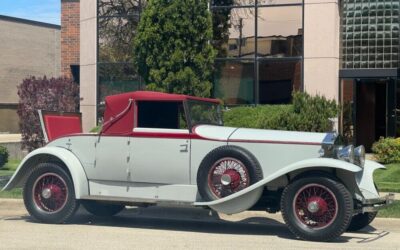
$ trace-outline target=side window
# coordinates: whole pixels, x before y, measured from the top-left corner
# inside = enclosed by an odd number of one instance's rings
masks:
[[[183,102],[149,101],[140,101],[137,103],[138,109],[138,116],[137,114],[138,122],[138,127],[147,128],[155,128],[178,129],[186,129],[188,128],[183,106]]]

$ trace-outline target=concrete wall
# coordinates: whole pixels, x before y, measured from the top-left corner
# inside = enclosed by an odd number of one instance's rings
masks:
[[[42,24],[19,19],[0,16],[0,98],[0,128],[0,132],[9,132],[13,133],[18,132],[18,120],[16,112],[16,106],[18,102],[17,86],[22,83],[23,79],[29,76],[43,76],[56,77],[60,75],[60,27],[55,25]]]
[[[96,80],[97,44],[97,17],[96,0],[81,0],[80,3],[80,58],[80,110],[82,113],[82,123],[84,131],[88,131],[96,125],[96,84],[97,80]]]
[[[339,67],[340,47],[340,14],[339,16],[340,6],[338,0],[305,0],[304,13],[304,87],[305,91],[311,94],[320,94],[330,98],[338,100]]]

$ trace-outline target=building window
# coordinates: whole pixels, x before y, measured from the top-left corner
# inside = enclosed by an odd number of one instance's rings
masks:
[[[212,11],[213,23],[213,39],[212,43],[217,52],[217,56],[220,58],[253,58],[255,53],[255,32],[254,28],[255,22],[255,8],[217,8]],[[235,48],[237,49],[230,49]]]
[[[222,98],[227,105],[265,103],[289,103],[292,90],[302,90],[303,36],[303,0],[210,0],[210,9],[212,14],[213,30],[213,38],[211,42],[217,51],[217,58],[215,64],[214,82],[213,97]],[[98,103],[102,102],[105,96],[133,90],[142,89],[145,85],[133,68],[132,61],[133,41],[146,0],[98,0]]]
[[[259,103],[264,104],[280,104],[289,103],[291,100],[291,93],[296,90],[297,91],[301,90],[301,60],[296,60],[292,61],[259,61]]]
[[[101,119],[103,109],[102,104],[106,96],[131,91],[138,90],[143,88],[142,80],[133,67],[133,42],[140,18],[140,14],[144,4],[144,0],[98,0],[98,30],[97,34],[98,46],[98,55],[97,70],[98,78],[97,88],[98,112],[98,118]]]
[[[258,33],[257,37],[258,51],[257,55],[260,57],[285,57],[302,56],[302,8],[298,6],[291,7],[277,7],[273,8],[263,7],[258,9]]]
[[[226,105],[249,104],[259,103],[264,104],[287,103],[291,101],[291,94],[293,90],[302,90],[303,34],[303,2],[298,0],[239,0],[211,0],[214,39],[212,43],[217,52],[217,59],[215,64],[214,87],[214,97],[222,99]]]
[[[254,103],[254,61],[230,61],[222,60],[215,63],[214,88],[214,95],[224,100],[226,104],[236,105],[243,104],[250,104]]]

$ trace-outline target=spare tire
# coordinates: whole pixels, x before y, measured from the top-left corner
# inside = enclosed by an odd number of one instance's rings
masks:
[[[259,163],[255,157],[246,149],[236,146],[227,146],[229,145],[216,148],[207,154],[200,164],[197,175],[197,185],[200,194],[205,201],[209,201],[219,199],[242,190],[247,187],[263,179],[263,174]]]

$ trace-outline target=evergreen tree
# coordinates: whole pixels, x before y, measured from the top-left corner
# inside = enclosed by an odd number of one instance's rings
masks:
[[[212,24],[211,15],[208,9],[207,0],[149,0],[140,20],[138,31],[134,41],[134,50],[135,62],[138,72],[144,79],[147,85],[147,89],[165,92],[186,94],[204,97],[210,97],[212,85],[211,83],[214,59],[216,53],[210,42],[212,38]]]

